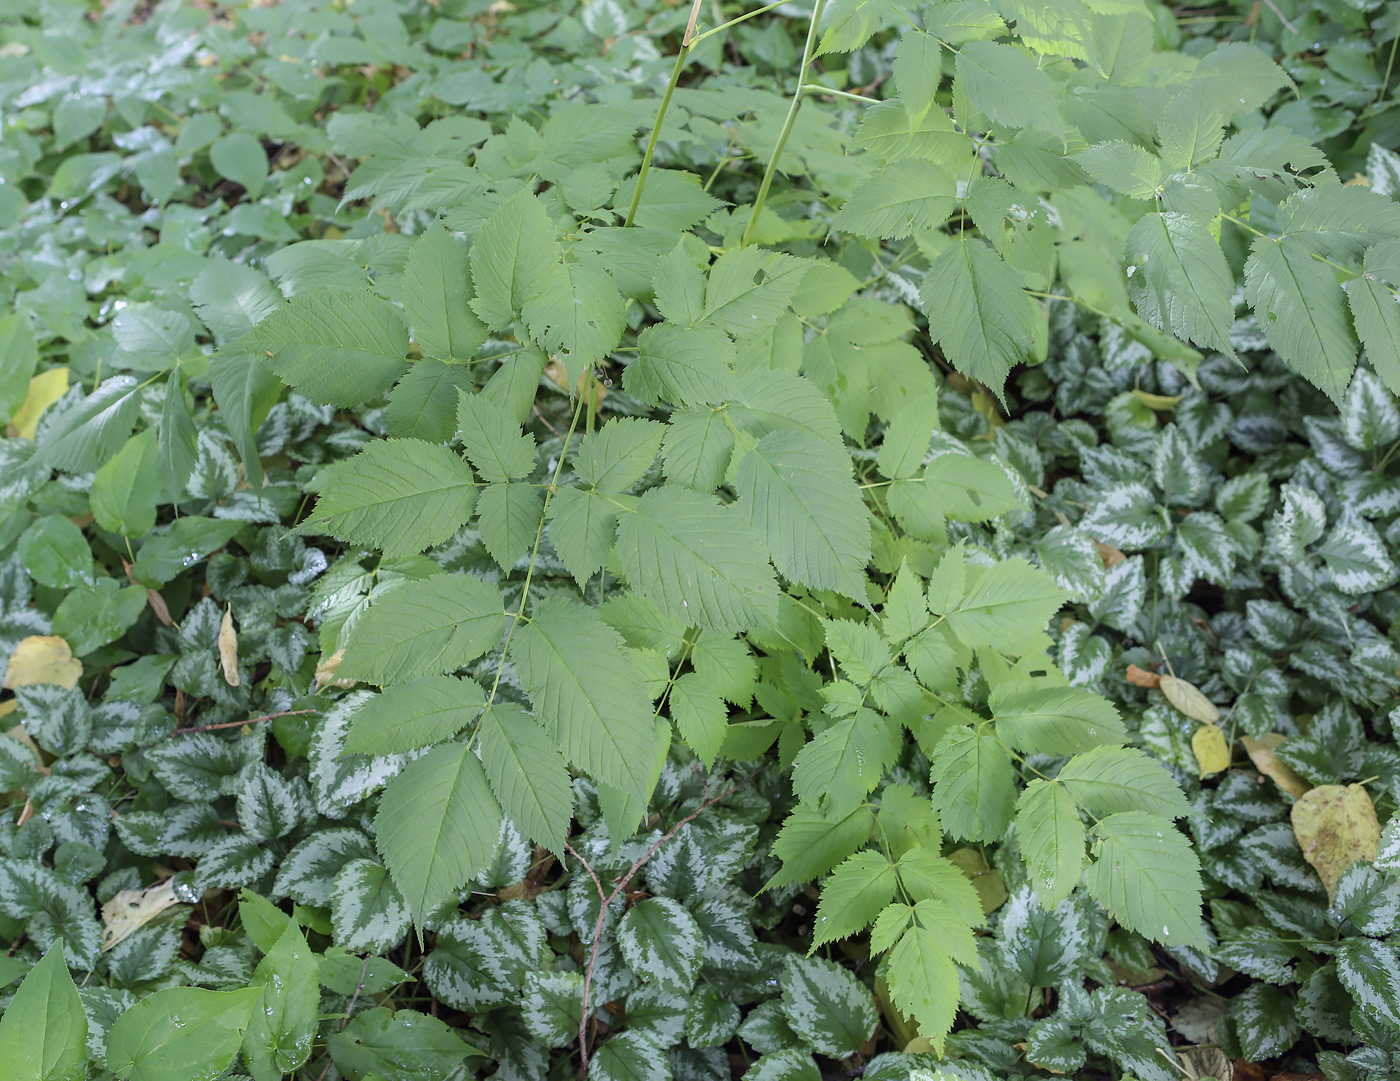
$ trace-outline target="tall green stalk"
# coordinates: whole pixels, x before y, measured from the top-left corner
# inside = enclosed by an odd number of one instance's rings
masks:
[[[671,99],[680,77],[690,50],[695,40],[695,29],[703,0],[693,0],[688,22],[672,73],[662,98],[644,155],[627,215],[623,227],[632,227],[659,136]]]
[[[770,158],[755,199],[750,219],[741,240],[741,247],[750,244],[785,146],[789,138],[807,89],[805,82],[807,72],[814,55],[820,23],[827,0],[816,0],[797,77],[797,87],[786,118]]]

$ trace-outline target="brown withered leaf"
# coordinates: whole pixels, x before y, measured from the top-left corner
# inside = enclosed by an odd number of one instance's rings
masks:
[[[1130,664],[1127,668],[1125,678],[1128,683],[1137,686],[1150,689],[1155,689],[1159,687],[1161,678],[1158,674],[1141,668],[1134,664]]]
[[[1258,770],[1270,778],[1284,790],[1297,799],[1310,790],[1311,785],[1277,757],[1273,751],[1287,738],[1280,733],[1271,733],[1259,739],[1244,735],[1242,742],[1244,748]]]
[[[1115,565],[1124,562],[1127,558],[1124,552],[1116,547],[1094,539],[1093,542],[1096,550],[1105,568],[1110,568]]]
[[[1376,858],[1381,832],[1373,801],[1362,785],[1320,785],[1305,793],[1293,806],[1290,813],[1292,826],[1305,858],[1314,868],[1326,888],[1330,905],[1338,881],[1347,868],[1359,861],[1372,861]]]

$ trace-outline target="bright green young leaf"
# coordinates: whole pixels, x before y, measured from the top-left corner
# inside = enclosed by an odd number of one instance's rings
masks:
[[[120,1077],[136,1081],[212,1081],[227,1069],[241,1046],[250,1018],[262,995],[260,986],[232,991],[214,991],[191,987],[176,987],[157,991],[138,1002],[118,1018],[106,1035],[108,1067]]]
[[[487,865],[495,848],[500,830],[501,812],[474,751],[462,744],[446,744],[409,763],[384,791],[375,820],[377,846],[409,907],[415,923],[420,926],[427,915]]]
[[[956,605],[942,612],[935,608],[935,614],[946,614],[948,626],[964,644],[972,648],[994,647],[1008,653],[1025,653],[1035,650],[1043,641],[1048,620],[1061,606],[1065,596],[1049,575],[1023,560],[1008,558],[988,568],[968,568],[968,588]]]
[[[154,526],[159,495],[157,464],[158,452],[156,434],[152,429],[146,429],[130,439],[122,449],[96,472],[91,491],[91,512],[102,528],[131,537],[141,537]]]
[[[1063,784],[1037,779],[1030,782],[1017,801],[1016,823],[1022,854],[1038,897],[1043,907],[1052,908],[1068,897],[1080,880],[1085,857],[1085,831],[1073,799]]]
[[[1168,945],[1208,948],[1201,921],[1199,861],[1187,840],[1168,819],[1141,810],[1108,815],[1095,825],[1100,839],[1094,847],[1095,859],[1084,873],[1089,894],[1112,913],[1120,923],[1146,937]]]
[[[920,1034],[926,1038],[941,1052],[944,1037],[951,1028],[959,1004],[960,994],[956,968],[934,929],[916,925],[905,930],[890,955],[889,982],[892,1001],[899,1011],[918,1023]]]
[[[931,780],[934,784],[933,801],[945,829],[953,837],[989,842],[999,840],[1010,824],[1016,796],[1013,770],[1005,749],[993,738],[958,726],[944,736],[934,753]]]
[[[449,672],[461,668],[498,643],[506,625],[500,589],[469,574],[439,575],[401,585],[375,600],[355,625],[338,671],[342,678],[354,678],[381,686],[417,676]]]
[[[973,105],[998,125],[1015,128],[1034,128],[1054,133],[1065,125],[1056,108],[1059,93],[1050,78],[1023,48],[989,41],[970,41],[959,49],[956,62],[957,77]]]
[[[1075,687],[1048,688],[1037,684],[1026,684],[994,700],[997,734],[1014,748],[1029,753],[1071,755],[1099,745],[1117,745],[1127,741],[1127,734],[1114,706],[1105,698]]]
[[[782,869],[768,885],[775,886],[812,880],[828,872],[869,840],[874,823],[873,817],[866,807],[858,806],[847,814],[830,817],[812,808],[798,805],[788,816],[774,841],[772,851],[782,862]]]
[[[561,847],[573,813],[573,789],[568,771],[558,745],[550,739],[535,719],[514,703],[496,702],[482,716],[479,738],[483,768],[497,798],[512,821],[535,842],[556,851]]]
[[[652,464],[667,432],[666,426],[653,421],[637,418],[624,417],[611,421],[596,433],[586,435],[579,443],[574,465],[576,473],[585,481],[601,492],[615,494],[624,492],[640,480]]]
[[[816,52],[818,56],[830,53],[848,53],[860,48],[878,30],[885,19],[893,15],[895,9],[889,0],[831,0],[825,10],[821,25],[822,33]]]
[[[915,847],[904,854],[898,863],[897,872],[903,894],[915,902],[917,906],[935,904],[947,910],[949,918],[963,928],[984,925],[985,919],[977,890],[961,867],[929,848]],[[969,941],[968,946],[975,951],[975,947]],[[949,945],[950,952],[958,953]],[[921,912],[932,911],[924,907]]]
[[[276,1081],[286,1075],[296,1073],[309,1059],[317,1031],[320,996],[317,957],[310,950],[299,928],[293,924],[289,926],[253,974],[250,987],[262,987],[262,999],[252,1013],[243,1043],[244,1060],[255,1081]]]
[[[243,463],[245,475],[252,486],[262,486],[263,473],[256,440],[257,431],[280,396],[282,385],[270,368],[255,356],[218,353],[211,359],[209,377],[215,402]],[[176,393],[177,379],[173,374],[168,384],[168,394]],[[166,440],[166,424],[162,423],[162,441]],[[190,470],[194,469],[192,448],[190,454]],[[186,469],[181,485],[189,473]]]
[[[865,929],[895,896],[896,878],[894,867],[883,854],[873,849],[868,849],[849,858],[837,867],[823,885],[809,954],[822,944],[851,936]]]
[[[24,978],[0,1020],[0,1063],[4,1064],[5,1076],[16,1081],[77,1081],[86,1076],[88,1021],[65,959],[62,939],[50,946],[43,958]]]
[[[411,555],[447,540],[468,520],[476,503],[477,485],[465,463],[447,448],[411,438],[370,442],[356,456],[334,463],[323,472],[320,493],[312,516],[297,528],[301,534],[330,534],[346,542],[380,547],[390,556]]]

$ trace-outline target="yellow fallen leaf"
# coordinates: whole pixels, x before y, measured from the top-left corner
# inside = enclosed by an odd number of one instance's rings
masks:
[[[1218,1048],[1208,1048],[1196,1047],[1177,1052],[1178,1057],[1189,1081],[1203,1081],[1207,1078],[1213,1078],[1217,1081],[1232,1081],[1234,1074],[1233,1062]]]
[[[73,658],[70,646],[63,638],[56,636],[31,636],[20,640],[10,658],[2,686],[9,689],[36,684],[56,684],[70,688],[75,687],[83,671],[81,662]]]
[[[100,909],[104,927],[102,951],[110,950],[160,913],[177,903],[172,878],[143,890],[124,890],[117,893]]]
[[[1244,748],[1258,770],[1273,780],[1285,791],[1297,799],[1310,790],[1311,785],[1277,757],[1273,751],[1287,738],[1280,733],[1271,733],[1258,740],[1247,735],[1241,739]]]
[[[1373,861],[1377,854],[1381,830],[1372,800],[1362,785],[1320,785],[1301,796],[1291,810],[1291,822],[1305,859],[1313,866],[1326,889],[1330,905],[1338,881],[1345,870],[1358,861]]]
[[[69,386],[69,370],[65,367],[57,367],[41,373],[32,378],[27,396],[11,417],[8,427],[9,435],[29,439],[34,438],[38,421],[46,409],[65,394]]]
[[[1196,686],[1187,681],[1172,675],[1164,674],[1160,676],[1159,686],[1169,703],[1180,712],[1193,719],[1211,725],[1217,724],[1220,718],[1220,711]]]
[[[217,644],[223,675],[227,684],[236,688],[241,684],[238,669],[237,638],[231,615],[231,606],[228,606],[223,616],[217,638]]]
[[[1214,724],[1204,724],[1192,736],[1192,746],[1198,765],[1199,773],[1203,777],[1228,769],[1231,759],[1231,750],[1222,730]]]
[[[17,709],[17,700],[11,699],[4,702],[0,702],[0,719],[13,712]]]

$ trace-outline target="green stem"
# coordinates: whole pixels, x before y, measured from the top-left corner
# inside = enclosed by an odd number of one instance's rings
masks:
[[[693,35],[703,0],[694,0],[687,25],[672,73],[662,98],[644,155],[627,215],[623,227],[632,227],[645,182],[668,108],[694,41]]]
[[[798,74],[798,86],[758,190],[749,222],[741,240],[741,247],[748,246],[751,242],[781,157],[794,126],[804,95],[803,82],[815,52],[819,27],[827,0],[816,0],[810,22],[803,55]]]
[[[712,35],[719,33],[759,15],[764,14],[791,1],[789,0],[776,0],[776,2],[770,3],[720,24],[694,37],[691,42],[692,48]]]
[[[851,100],[865,104],[878,104],[881,100],[862,95],[815,84],[803,84],[800,89],[805,92],[834,96]]]

